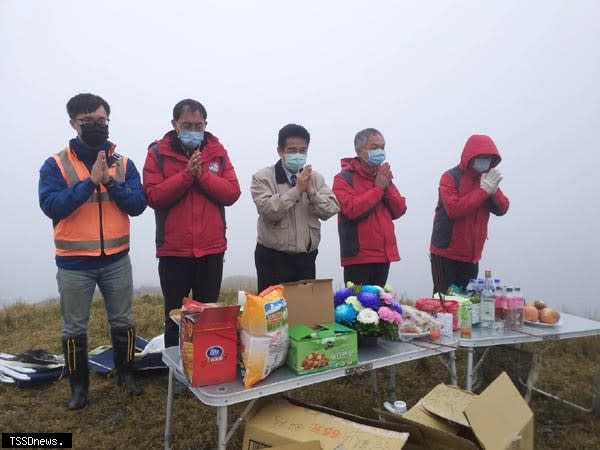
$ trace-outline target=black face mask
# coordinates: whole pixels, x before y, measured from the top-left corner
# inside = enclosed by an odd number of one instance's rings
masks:
[[[97,148],[101,146],[105,143],[109,136],[108,129],[108,125],[100,125],[96,123],[91,124],[81,124],[81,138],[85,144],[93,148]]]

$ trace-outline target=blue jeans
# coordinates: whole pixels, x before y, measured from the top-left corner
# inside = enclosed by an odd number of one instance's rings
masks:
[[[60,297],[60,304],[63,321],[62,337],[67,337],[87,334],[91,305],[96,285],[98,287],[103,297],[109,323],[112,328],[128,328],[133,326],[133,322],[131,310],[132,306],[133,290],[132,269],[129,254],[117,261],[102,268],[89,270],[69,270],[58,268],[57,280]]]

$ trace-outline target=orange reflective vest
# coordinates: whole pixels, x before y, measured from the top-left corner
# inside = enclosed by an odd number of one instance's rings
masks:
[[[65,218],[59,221],[54,228],[54,238],[57,256],[99,256],[103,254],[110,255],[129,249],[129,216],[111,200],[105,187],[101,183],[91,196],[80,206]],[[67,148],[53,156],[69,188],[83,180],[88,179],[91,173],[71,148]],[[111,176],[117,181],[124,181],[127,164],[127,157],[120,157],[109,169]],[[112,155],[115,148],[114,144],[107,152],[107,159]]]

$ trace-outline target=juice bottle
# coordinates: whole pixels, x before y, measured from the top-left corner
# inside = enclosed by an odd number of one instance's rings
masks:
[[[472,338],[472,319],[471,315],[472,305],[470,301],[466,301],[461,303],[459,311],[460,325],[460,337],[468,339]]]

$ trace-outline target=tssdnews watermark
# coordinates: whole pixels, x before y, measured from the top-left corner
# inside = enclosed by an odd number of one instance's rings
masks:
[[[2,448],[5,449],[30,448],[72,448],[72,433],[6,433],[2,432]]]

